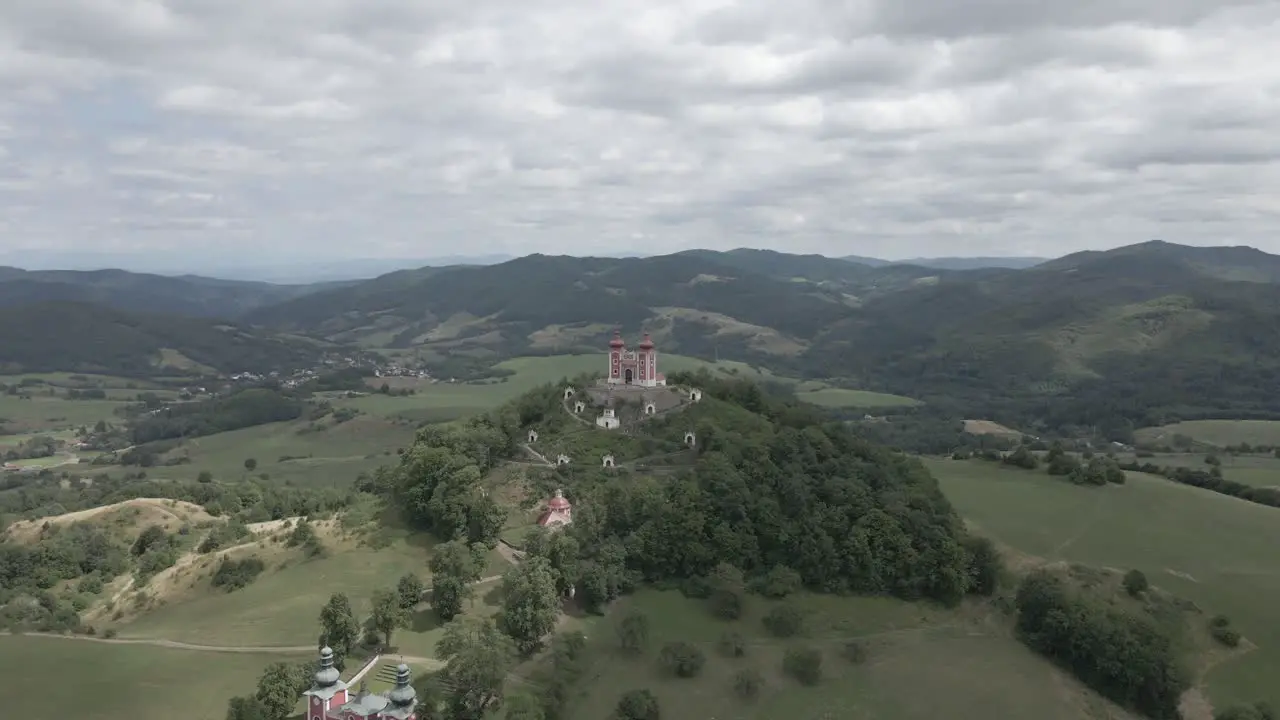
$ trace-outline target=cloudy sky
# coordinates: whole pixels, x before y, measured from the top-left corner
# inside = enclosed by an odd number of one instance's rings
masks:
[[[1229,0],[413,0],[4,0],[0,5],[0,260],[42,252],[136,253],[212,264],[233,256],[280,260],[565,252],[611,254],[745,246],[897,258],[927,255],[1055,255],[1158,238],[1190,244],[1247,244],[1280,251],[1280,1]]]

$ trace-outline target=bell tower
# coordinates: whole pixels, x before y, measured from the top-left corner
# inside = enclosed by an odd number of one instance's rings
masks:
[[[620,334],[619,330],[615,329],[614,335],[609,344],[609,371],[607,383],[612,384],[620,384],[624,382],[623,371],[623,356],[625,352],[625,343]]]

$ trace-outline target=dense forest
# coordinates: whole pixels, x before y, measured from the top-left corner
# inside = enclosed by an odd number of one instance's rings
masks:
[[[307,404],[305,400],[295,394],[264,387],[243,389],[226,396],[204,400],[170,404],[156,410],[143,412],[130,420],[130,431],[133,443],[140,444],[161,440],[202,436],[268,423],[292,420],[301,416]]]

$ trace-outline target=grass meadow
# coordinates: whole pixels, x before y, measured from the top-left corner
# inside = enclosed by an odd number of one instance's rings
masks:
[[[263,425],[191,439],[169,455],[190,457],[190,463],[149,470],[149,474],[164,478],[194,479],[203,471],[210,471],[217,480],[238,480],[246,474],[245,460],[251,458],[258,462],[253,475],[268,474],[272,481],[307,486],[347,486],[362,472],[371,472],[380,466],[397,462],[396,450],[412,444],[416,430],[412,424],[364,414],[321,431],[307,431],[308,421],[296,421]]]
[[[1254,487],[1280,487],[1280,459],[1272,455],[1251,454],[1247,455],[1238,455],[1219,453],[1217,455],[1224,478]],[[1162,454],[1139,458],[1130,454],[1120,456],[1120,460],[1144,463],[1152,463],[1159,466],[1180,467],[1208,470],[1210,466],[1205,463],[1206,454],[1200,453],[1180,453]]]
[[[761,620],[773,602],[751,595],[745,617],[731,622],[713,618],[704,604],[673,591],[644,590],[622,600],[607,618],[593,620],[585,629],[589,645],[588,674],[578,686],[583,694],[572,704],[569,719],[592,720],[610,716],[620,696],[631,689],[648,689],[658,697],[664,720],[771,720],[778,717],[796,720],[850,719],[859,720],[984,720],[995,717],[1064,720],[1079,718],[1083,709],[1093,718],[1125,718],[1129,716],[1102,702],[1010,637],[1005,622],[991,619],[981,605],[954,611],[883,598],[800,595],[788,600],[805,612],[805,627],[800,637],[779,640],[765,633]],[[663,643],[680,640],[698,645],[708,659],[698,678],[670,678],[659,669],[656,660]],[[823,680],[815,687],[804,687],[781,673],[781,662],[787,648],[809,646],[823,652]],[[636,659],[617,651],[615,623],[633,609],[649,617],[648,652]],[[751,668],[764,677],[764,687],[755,701],[740,700],[732,687],[736,673]],[[733,631],[745,638],[746,650],[742,658],[727,657],[718,650],[720,637]],[[847,661],[841,651],[850,640],[862,644],[868,656],[860,665]]]
[[[1244,443],[1252,445],[1280,446],[1280,421],[1264,420],[1199,420],[1179,422],[1167,425],[1140,429],[1135,434],[1138,443],[1171,444],[1174,435],[1184,435],[1198,442],[1219,447]]]
[[[115,413],[116,409],[125,407],[126,402],[113,400],[69,400],[64,397],[41,395],[35,395],[28,399],[0,393],[0,423],[9,433],[40,433],[63,430],[93,425],[100,420],[117,421],[121,420]]]
[[[1153,584],[1200,605],[1207,617],[1222,612],[1255,648],[1211,668],[1205,678],[1208,697],[1217,705],[1264,700],[1280,706],[1280,688],[1274,683],[1280,673],[1280,545],[1280,510],[1133,472],[1125,485],[1096,488],[1080,487],[1042,473],[1013,469],[978,461],[927,460],[927,464],[956,509],[976,530],[1022,553],[1039,558],[1144,572]]]
[[[2,716],[12,718],[78,718],[84,720],[168,720],[179,717],[194,720],[223,720],[229,697],[250,693],[263,669],[272,662],[299,658],[264,654],[214,653],[140,645],[114,644],[49,637],[0,635],[0,672],[14,689],[5,694]]]

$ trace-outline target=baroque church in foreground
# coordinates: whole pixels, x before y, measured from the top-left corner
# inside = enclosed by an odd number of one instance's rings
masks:
[[[408,665],[401,663],[396,669],[396,679],[394,688],[386,694],[370,693],[362,685],[357,692],[351,693],[347,683],[340,679],[340,673],[334,665],[334,653],[329,647],[321,649],[318,671],[314,674],[312,688],[303,693],[307,703],[306,720],[418,720],[416,692],[410,683],[411,671]]]

